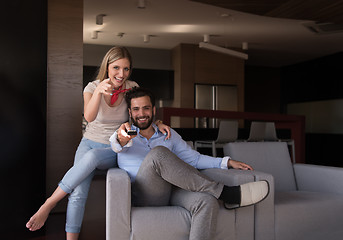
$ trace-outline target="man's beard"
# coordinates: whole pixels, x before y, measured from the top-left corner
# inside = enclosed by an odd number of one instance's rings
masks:
[[[140,117],[136,117],[135,119],[131,117],[131,120],[133,124],[134,125],[140,129],[140,130],[144,130],[148,128],[149,128],[153,121],[154,117],[153,113],[151,118],[148,116],[144,116],[142,117],[147,117],[148,119],[149,120],[145,123],[139,123],[137,119],[138,118]]]

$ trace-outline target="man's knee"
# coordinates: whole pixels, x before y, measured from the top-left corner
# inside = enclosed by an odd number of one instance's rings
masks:
[[[218,200],[216,198],[209,194],[205,193],[199,193],[198,197],[198,201],[200,205],[201,204],[205,206],[209,206],[210,207],[215,208],[219,206],[218,204]]]
[[[170,152],[170,151],[167,147],[163,146],[157,146],[153,148],[150,152],[152,154],[161,154],[163,155]]]
[[[151,160],[163,160],[167,158],[168,158],[169,155],[172,154],[170,150],[167,148],[163,146],[156,146],[150,151],[146,157],[147,158]]]
[[[195,214],[205,213],[209,215],[217,213],[219,209],[219,204],[217,199],[211,195],[206,193],[197,193],[196,200],[193,202],[191,207],[190,210],[193,216]]]

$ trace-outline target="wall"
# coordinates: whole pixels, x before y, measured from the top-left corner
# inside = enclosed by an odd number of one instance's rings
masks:
[[[343,75],[342,68],[343,52],[302,63],[286,67],[282,69],[282,75],[283,87],[282,85],[283,100],[288,113],[302,113],[307,116],[306,129],[308,133],[342,133],[341,122],[342,122],[343,96]]]
[[[291,114],[302,115],[306,116],[306,132],[308,133],[339,134],[343,134],[343,99],[334,99],[332,100],[313,101],[307,102],[295,103],[291,103],[287,105],[287,112]]]
[[[73,165],[74,155],[82,134],[81,128],[83,103],[82,96],[83,37],[83,0],[77,0],[71,1],[67,0],[48,0],[48,53],[47,57],[48,61],[47,94],[47,143],[46,166],[46,192],[48,196],[54,191],[58,183],[69,168]],[[65,204],[60,203],[53,211],[65,211]]]
[[[328,56],[297,64],[281,68],[282,80],[282,101],[286,103],[290,103],[314,101],[343,98],[343,80],[342,82],[343,75],[342,68],[343,52],[339,52]]]
[[[281,113],[281,73],[280,68],[248,66],[247,66],[245,68],[245,111],[250,112],[277,113]]]
[[[149,69],[172,70],[171,57],[171,51],[167,50],[157,49],[141,48],[127,47],[132,57],[133,61],[133,68]],[[83,63],[86,66],[100,66],[102,60],[107,51],[114,46],[98,45],[84,44],[83,49],[84,60]]]
[[[1,147],[1,178],[3,195],[1,199],[2,214],[6,217],[1,219],[1,238],[6,239],[27,239],[44,234],[46,228],[32,233],[25,228],[26,222],[45,200],[46,194],[50,195],[65,172],[72,164],[76,147],[81,137],[82,85],[82,49],[83,1],[51,0],[24,1],[13,0],[2,2],[1,22],[5,23],[3,27],[0,61],[0,77],[2,85],[0,89],[1,129],[2,142]],[[49,17],[49,27],[47,24]]]
[[[306,119],[306,162],[309,163],[343,167],[341,156],[341,144],[343,141],[343,131],[342,127],[343,117],[343,74],[342,70],[343,60],[343,53],[341,52],[332,55],[286,67],[281,69],[282,93],[282,104],[287,113],[305,115]]]
[[[0,180],[2,184],[0,205],[2,217],[0,221],[0,229],[1,239],[28,239],[28,235],[36,237],[37,233],[31,233],[24,227],[31,215],[44,200],[45,188],[45,140],[46,132],[45,128],[46,120],[46,80],[47,64],[46,60],[47,46],[47,28],[46,21],[47,15],[46,10],[47,4],[45,0],[29,1],[12,0],[2,2],[0,19],[3,24],[2,29],[0,49],[0,80],[1,84],[0,91],[0,122],[1,142],[0,146],[1,158],[1,169]]]
[[[343,134],[343,131],[341,126],[343,113],[342,111],[343,107],[343,75],[342,71],[343,63],[343,53],[338,53],[329,56],[282,68],[282,100],[288,114],[302,114],[306,116],[306,132],[311,133]]]
[[[340,157],[340,144],[343,140],[343,131],[342,127],[343,113],[343,77],[342,68],[343,52],[338,53],[309,61],[279,68],[260,67],[252,66],[246,66],[246,72],[245,85],[246,89],[245,110],[253,112],[269,112],[302,115],[306,117],[306,162],[309,163],[333,166],[343,166]]]
[[[172,106],[174,107],[189,108],[194,108],[194,84],[198,83],[209,84],[220,84],[237,86],[238,96],[238,111],[244,111],[244,60],[227,55],[210,51],[204,49],[200,49],[197,45],[187,44],[181,44],[172,50],[173,57],[174,79],[174,100]],[[172,118],[172,127],[194,127],[194,119],[176,118]]]

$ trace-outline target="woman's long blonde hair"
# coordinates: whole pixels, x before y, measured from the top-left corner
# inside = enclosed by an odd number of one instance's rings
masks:
[[[115,61],[125,58],[129,60],[130,64],[130,72],[129,77],[132,71],[132,59],[130,54],[128,50],[124,47],[118,46],[114,46],[116,47],[112,47],[106,54],[103,59],[100,67],[98,73],[96,80],[97,79],[101,81],[108,78],[108,65]]]

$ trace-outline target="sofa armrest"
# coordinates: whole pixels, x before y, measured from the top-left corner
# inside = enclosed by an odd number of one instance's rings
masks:
[[[324,166],[305,164],[294,164],[294,171],[297,184],[298,190],[305,191],[310,191],[330,193],[343,194],[343,184],[342,186],[343,178],[343,168]]]
[[[130,230],[131,201],[131,184],[130,179],[126,171],[118,168],[112,168],[107,171],[106,190],[106,240],[126,240],[130,238]]]

